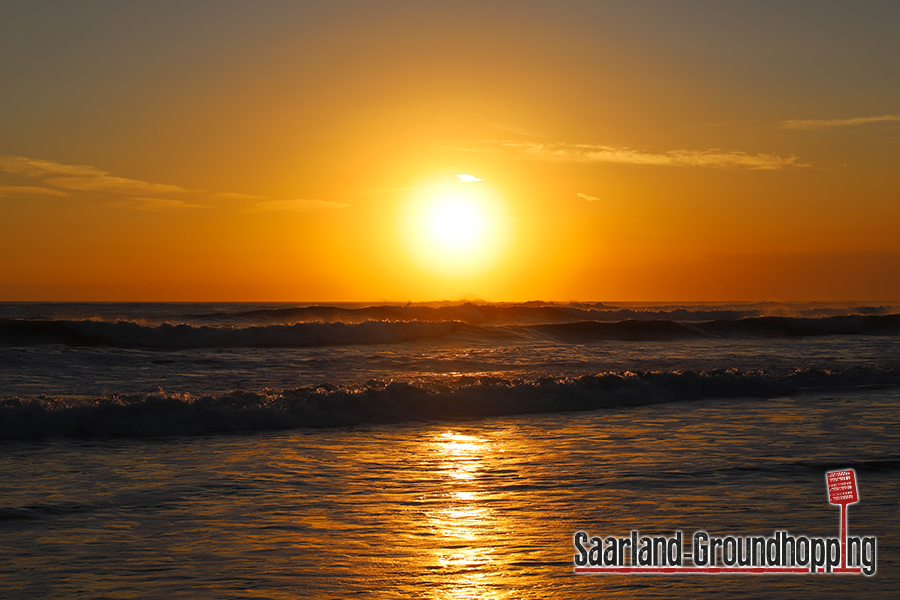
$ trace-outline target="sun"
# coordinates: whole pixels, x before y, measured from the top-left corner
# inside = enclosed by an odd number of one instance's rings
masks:
[[[477,202],[471,198],[458,194],[449,194],[435,200],[426,210],[423,225],[434,245],[447,253],[465,253],[483,242],[486,231],[486,218],[484,212]]]
[[[504,244],[505,228],[500,204],[488,186],[481,184],[480,178],[463,179],[450,185],[446,183],[427,186],[414,195],[408,206],[403,225],[403,233],[410,253],[417,263],[433,272],[448,275],[465,275],[479,273],[496,261]]]

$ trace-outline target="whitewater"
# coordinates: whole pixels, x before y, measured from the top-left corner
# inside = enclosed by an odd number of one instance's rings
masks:
[[[717,397],[769,397],[829,386],[847,389],[900,383],[897,343],[900,338],[900,317],[892,306],[783,305],[649,306],[528,304],[504,305],[466,303],[446,305],[321,306],[170,304],[9,304],[0,307],[0,416],[0,439],[69,435],[155,435],[449,419],[577,410]]]
[[[900,454],[900,304],[782,303],[639,304],[534,302],[515,304],[464,302],[415,304],[0,303],[0,589],[3,597],[418,597],[451,598],[594,597],[688,597],[708,593],[736,597],[840,598],[856,593],[887,598],[900,592],[897,573]],[[632,528],[669,535],[676,529],[772,536],[775,527],[834,537],[839,514],[823,494],[826,470],[855,468],[862,502],[851,507],[851,531],[878,536],[879,568],[874,577],[770,578],[584,576],[573,574],[572,534],[579,529],[626,537]]]

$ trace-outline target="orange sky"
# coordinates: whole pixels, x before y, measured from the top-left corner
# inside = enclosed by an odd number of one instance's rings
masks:
[[[476,3],[366,2],[247,3],[215,2],[94,3],[64,2],[8,5],[0,26],[0,71],[4,78],[0,120],[0,300],[409,301],[474,298],[496,301],[549,300],[677,301],[750,300],[900,300],[900,78],[900,6],[894,4],[678,2],[480,2]],[[449,194],[476,207],[477,239],[464,249],[439,239],[469,231],[446,214],[439,219],[450,232],[428,226],[429,210]],[[483,180],[462,182],[459,173]]]

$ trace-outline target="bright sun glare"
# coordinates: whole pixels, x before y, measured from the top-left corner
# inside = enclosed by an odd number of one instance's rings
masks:
[[[437,199],[427,211],[425,227],[436,245],[440,247],[446,252],[455,253],[464,252],[481,241],[486,233],[485,217],[478,204],[468,197],[457,195],[449,195]]]
[[[472,176],[460,177],[460,184],[439,184],[423,188],[412,199],[407,212],[404,227],[404,236],[407,240],[411,255],[423,266],[435,272],[453,275],[470,275],[481,271],[496,259],[505,237],[505,230],[500,214],[498,202],[480,180]]]

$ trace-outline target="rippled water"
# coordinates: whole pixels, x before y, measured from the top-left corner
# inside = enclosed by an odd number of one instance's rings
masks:
[[[900,594],[897,557],[900,550],[900,421],[897,389],[822,392],[767,399],[711,400],[583,412],[444,422],[189,437],[68,439],[0,443],[0,591],[9,598],[278,598],[321,597],[424,598],[671,597],[894,598]],[[771,536],[777,528],[814,536],[837,536],[840,510],[826,502],[825,470],[855,467],[862,501],[849,509],[850,534],[878,536],[878,573],[874,576],[606,576],[573,574],[573,533],[580,528],[601,535],[625,536],[632,530],[667,535],[682,529],[687,539],[697,528],[720,534]]]
[[[900,306],[751,305],[659,306],[528,305],[370,306],[51,304],[0,304],[0,598],[592,598],[596,597],[651,598],[900,598]],[[777,529],[817,538],[838,536],[840,509],[827,503],[825,472],[855,468],[862,501],[849,507],[850,535],[878,536],[878,571],[874,575],[575,575],[573,534],[580,529],[601,536],[694,534],[772,536]]]

